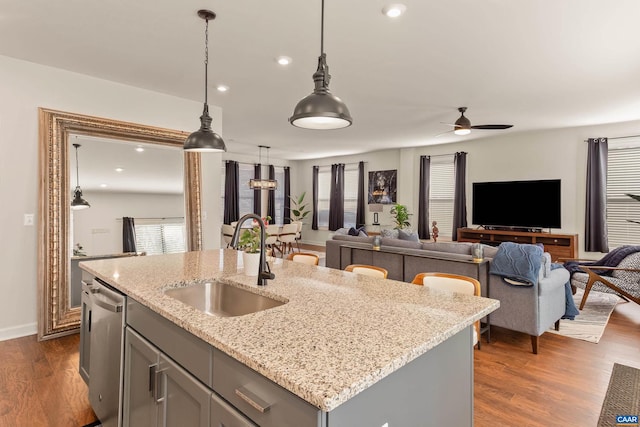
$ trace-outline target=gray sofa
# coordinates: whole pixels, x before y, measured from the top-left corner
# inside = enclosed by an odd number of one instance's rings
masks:
[[[472,243],[444,242],[419,242],[396,239],[382,238],[381,251],[372,250],[373,237],[334,235],[332,239],[326,242],[326,267],[343,269],[350,264],[369,264],[383,267],[389,271],[389,278],[409,282],[420,272],[439,272],[465,275],[480,280],[483,295],[500,301],[500,308],[490,315],[491,324],[531,335],[533,353],[538,352],[538,337],[554,325],[558,327],[560,318],[565,314],[565,284],[569,279],[569,272],[563,268],[550,270],[549,265],[540,269],[538,281],[531,286],[515,286],[507,284],[500,277],[489,274],[490,264],[497,251],[496,247],[484,246],[484,257],[489,262],[482,264],[473,263],[471,255]]]

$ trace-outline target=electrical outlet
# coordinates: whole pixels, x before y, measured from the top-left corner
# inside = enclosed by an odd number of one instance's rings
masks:
[[[34,214],[24,214],[24,226],[33,226],[34,224]]]

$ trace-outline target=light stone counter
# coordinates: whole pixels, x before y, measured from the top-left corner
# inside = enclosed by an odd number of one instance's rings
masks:
[[[432,291],[424,287],[396,281],[377,279],[333,269],[305,265],[277,259],[270,264],[276,277],[264,287],[256,286],[256,278],[243,275],[241,254],[233,250],[215,250],[180,254],[124,258],[83,262],[82,268],[310,403],[325,411],[330,411],[383,378],[498,308],[498,300]],[[205,314],[164,294],[166,289],[214,278],[287,303],[282,306],[239,317],[218,317]]]

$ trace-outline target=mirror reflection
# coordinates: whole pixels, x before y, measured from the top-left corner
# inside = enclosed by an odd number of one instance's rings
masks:
[[[181,148],[131,141],[126,141],[82,135],[69,134],[69,188],[73,190],[71,195],[69,247],[70,261],[70,283],[69,302],[71,307],[78,307],[81,303],[81,284],[82,274],[78,264],[83,261],[108,258],[182,252],[186,251],[186,240],[183,154]],[[77,200],[78,186],[81,190],[82,198],[90,206],[79,210],[72,200]]]

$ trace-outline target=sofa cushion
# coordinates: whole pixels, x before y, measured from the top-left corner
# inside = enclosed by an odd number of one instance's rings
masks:
[[[381,236],[384,238],[390,238],[397,239],[399,235],[399,231],[396,229],[382,229],[381,232]]]
[[[400,229],[399,231],[398,229],[398,238],[401,240],[417,242],[421,241],[420,240],[417,232],[416,232],[409,230]]]
[[[334,232],[336,236],[337,235],[348,235],[349,233],[350,228],[340,228]]]
[[[460,254],[469,255],[471,254],[471,248],[472,244],[467,242],[426,242],[422,244],[422,248],[428,250]]]
[[[422,244],[418,241],[410,241],[391,238],[387,238],[383,237],[381,240],[381,244],[384,246],[388,246],[404,248],[418,249],[422,249]]]
[[[482,244],[483,250],[483,257],[486,258],[494,258],[498,250],[498,247],[489,245]]]

